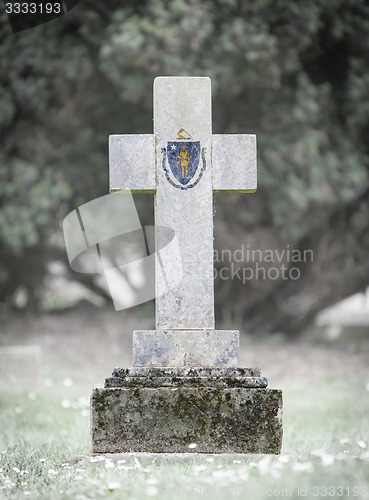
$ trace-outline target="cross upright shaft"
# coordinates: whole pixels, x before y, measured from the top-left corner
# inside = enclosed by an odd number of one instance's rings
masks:
[[[213,191],[227,191],[252,192],[256,190],[256,137],[252,135],[212,135],[211,118],[211,83],[208,77],[157,77],[154,82],[154,135],[110,135],[110,190],[155,191],[155,226],[168,226],[175,231],[181,251],[183,278],[178,286],[160,295],[166,276],[156,272],[156,330],[214,330],[213,251]],[[164,273],[175,273],[179,262],[172,262]],[[161,234],[158,230],[156,237],[156,249],[162,249]]]
[[[183,278],[179,286],[166,292],[160,296],[157,292],[156,305],[156,321],[157,329],[214,329],[213,254],[213,212],[211,168],[206,168],[201,179],[197,185],[188,189],[176,188],[168,182],[165,171],[162,166],[163,160],[162,148],[167,148],[168,142],[177,140],[177,132],[182,129],[192,136],[194,140],[199,141],[201,150],[205,149],[210,164],[211,144],[211,103],[210,80],[206,78],[157,78],[154,83],[154,133],[156,145],[157,171],[157,182],[155,208],[155,225],[166,226],[175,230],[178,241],[182,259]],[[156,284],[161,290],[163,275],[158,274]],[[158,232],[156,247],[161,249],[160,236]],[[198,169],[203,166],[199,164]]]

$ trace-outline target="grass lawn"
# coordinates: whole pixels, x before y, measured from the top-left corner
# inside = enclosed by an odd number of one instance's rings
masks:
[[[90,498],[113,499],[137,499],[155,497],[162,499],[183,498],[217,499],[246,498],[254,499],[274,497],[307,498],[331,497],[354,498],[369,498],[369,403],[368,380],[333,377],[309,384],[306,380],[284,383],[279,386],[284,390],[284,444],[280,458],[263,457],[246,464],[239,463],[221,464],[211,457],[193,465],[169,465],[141,464],[138,459],[132,464],[114,463],[108,459],[71,465],[70,460],[74,455],[90,453],[88,400],[91,386],[74,384],[68,387],[58,384],[32,392],[17,390],[0,390],[0,498],[63,499],[81,500]]]

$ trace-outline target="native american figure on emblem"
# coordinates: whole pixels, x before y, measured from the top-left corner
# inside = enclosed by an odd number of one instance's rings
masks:
[[[178,131],[176,140],[167,142],[167,147],[160,148],[163,155],[163,167],[167,181],[174,187],[182,190],[186,190],[195,187],[199,182],[202,177],[206,167],[206,162],[205,158],[206,148],[201,149],[199,141],[194,141],[191,135],[182,128]],[[202,164],[199,169],[200,159]],[[169,167],[167,169],[167,161]]]
[[[181,175],[181,179],[184,179],[184,177],[188,178],[188,167],[190,160],[190,156],[186,148],[184,143],[182,146],[182,150],[179,155],[178,153],[176,156],[177,160],[177,170],[179,175]]]

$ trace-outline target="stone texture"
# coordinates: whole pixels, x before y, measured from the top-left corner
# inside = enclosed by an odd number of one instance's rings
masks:
[[[218,135],[212,135],[212,155],[213,177],[213,190],[220,191],[255,192],[257,188],[256,144],[256,135],[224,134]]]
[[[156,185],[155,173],[154,138],[153,134],[144,134],[130,135],[110,135],[109,139],[110,191],[119,190],[125,190],[154,192]]]
[[[114,388],[94,389],[91,398],[92,413],[91,417],[92,449],[93,453],[146,452],[184,453],[189,451],[189,444],[195,443],[197,453],[280,453],[282,441],[282,392],[278,390],[237,388],[182,388]]]
[[[110,377],[105,380],[105,388],[120,387],[144,387],[148,388],[167,387],[235,387],[258,388],[266,388],[268,384],[266,377],[196,377],[192,376],[188,377],[175,377],[171,376],[161,377],[135,377],[130,376],[126,377]]]
[[[133,366],[238,366],[239,341],[239,332],[235,330],[140,330],[133,332]]]
[[[206,367],[202,366],[186,367],[168,367],[157,366],[153,367],[147,367],[115,368],[112,374],[113,377],[125,377],[129,376],[136,377],[163,377],[167,376],[176,377],[245,377],[260,377],[261,373],[260,368],[228,367]]]

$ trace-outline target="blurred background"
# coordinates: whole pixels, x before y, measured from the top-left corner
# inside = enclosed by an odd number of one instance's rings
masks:
[[[82,0],[69,13],[49,23],[13,35],[4,11],[0,16],[0,316],[0,345],[41,343],[53,353],[58,335],[64,339],[65,355],[80,361],[82,344],[72,344],[80,333],[89,339],[83,348],[91,362],[100,354],[93,342],[104,342],[107,358],[114,353],[122,359],[130,358],[129,347],[116,350],[108,345],[126,333],[128,344],[133,328],[154,327],[154,302],[116,313],[109,295],[96,276],[76,273],[69,269],[61,227],[64,217],[78,206],[108,193],[108,134],[152,133],[152,83],[157,75],[209,76],[212,80],[213,106],[213,133],[257,133],[258,142],[258,191],[254,194],[219,193],[214,196],[216,268],[249,268],[247,280],[216,278],[215,289],[217,328],[237,328],[251,339],[267,335],[273,344],[307,335],[316,340],[334,341],[349,336],[349,345],[366,345],[369,332],[369,301],[366,289],[369,283],[369,8],[365,0],[311,0],[300,2],[285,0],[135,0],[98,2]],[[143,225],[153,224],[153,195],[134,195]],[[281,272],[282,263],[286,269],[296,268],[292,279]],[[265,268],[265,275],[256,273],[257,266]],[[267,274],[271,266],[280,271]]]

